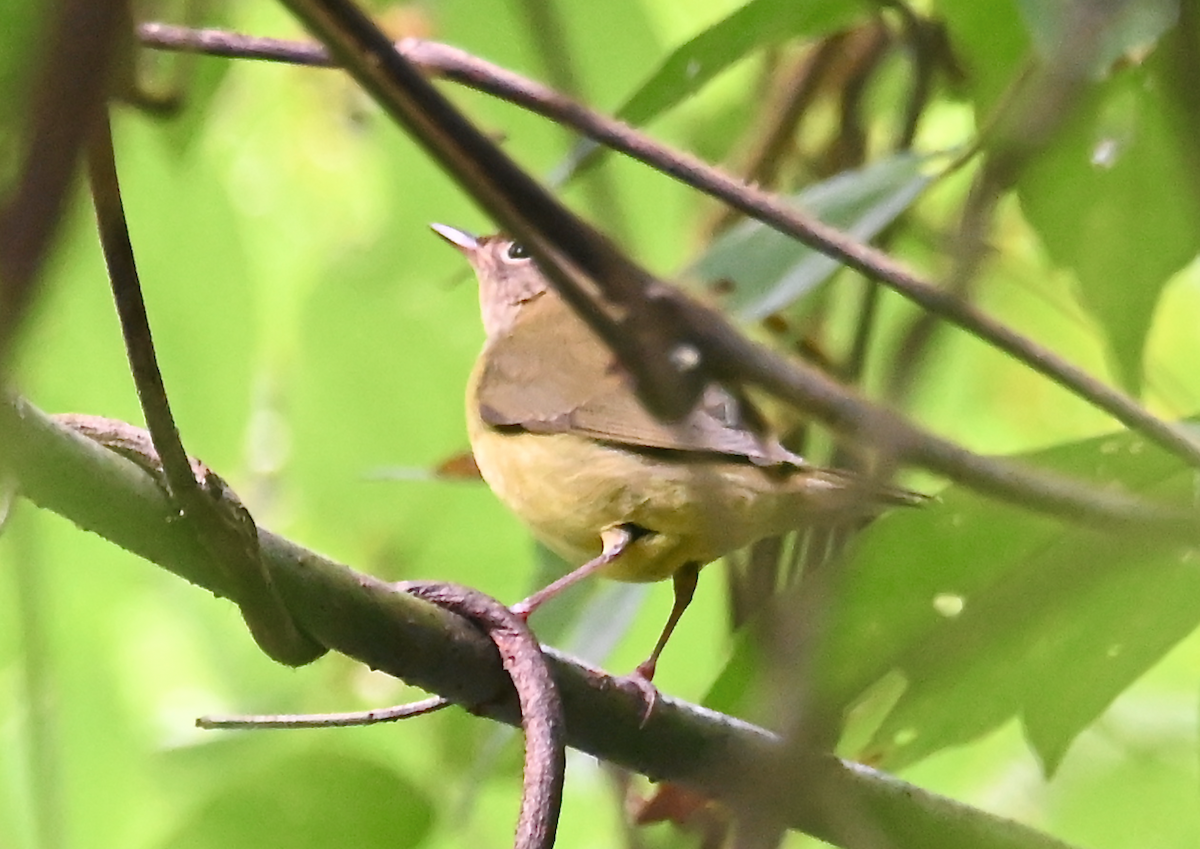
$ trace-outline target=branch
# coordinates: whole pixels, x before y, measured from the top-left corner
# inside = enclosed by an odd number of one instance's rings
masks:
[[[394,49],[423,70],[506,100],[561,123],[713,197],[900,293],[929,312],[970,332],[1112,416],[1116,420],[1195,466],[1200,466],[1200,445],[1183,428],[1155,417],[1126,394],[1098,380],[1045,347],[1025,337],[961,299],[917,275],[879,249],[861,243],[770,194],[755,189],[692,156],[668,148],[623,123],[593,111],[544,86],[446,45],[405,38]],[[153,23],[138,26],[142,43],[165,49],[206,52],[211,55],[279,61],[318,66],[336,64],[323,47],[275,39],[247,37],[215,30],[193,30]],[[511,230],[511,235],[524,239],[522,234]]]
[[[552,849],[560,815],[566,763],[562,704],[544,653],[523,617],[494,599],[473,589],[452,584],[419,581],[398,583],[396,589],[443,607],[475,623],[495,645],[517,695],[525,739],[524,782],[514,849]]]
[[[567,745],[659,780],[676,781],[715,798],[743,804],[765,785],[790,826],[852,849],[875,847],[844,832],[845,803],[886,830],[894,849],[955,845],[992,849],[1063,849],[1065,845],[1032,829],[927,792],[865,767],[825,757],[803,765],[783,763],[780,739],[760,728],[671,698],[661,697],[643,729],[644,702],[640,690],[549,649],[546,653],[566,711]],[[509,681],[490,640],[459,617],[260,529],[263,557],[287,606],[302,629],[330,648],[463,705],[475,705],[481,715],[516,726],[521,715]],[[192,582],[225,596],[229,589],[190,534],[170,519],[174,511],[156,482],[140,467],[53,420],[24,401],[0,404],[0,468],[14,475],[27,498]],[[814,799],[840,799],[838,810],[814,803]]]
[[[1200,537],[1200,520],[1187,510],[1177,510],[978,455],[917,428],[894,413],[870,403],[823,375],[746,340],[724,317],[658,281],[620,254],[605,238],[560,205],[462,117],[359,12],[342,0],[287,0],[293,7],[302,7],[305,23],[328,39],[335,54],[371,95],[407,128],[485,209],[528,247],[556,287],[589,324],[597,329],[625,364],[644,367],[639,350],[664,360],[648,379],[666,381],[668,393],[659,395],[657,382],[639,382],[639,395],[656,414],[668,413],[710,379],[755,384],[841,433],[893,453],[897,460],[919,465],[993,496],[1030,509],[1113,528],[1140,526],[1194,541]],[[751,191],[725,176],[739,199],[760,202],[800,223],[832,234],[840,249],[871,258],[870,276],[898,266],[885,256],[789,210],[767,195]],[[1140,426],[1169,431],[1177,453],[1200,451],[1183,430],[1156,419],[1130,402],[1142,418]],[[963,306],[957,300],[919,281],[938,301]],[[1026,344],[1025,340],[998,324],[994,328]],[[1079,376],[1104,391],[1112,391],[1080,372]],[[841,258],[832,244],[825,251]],[[591,114],[575,104],[576,113]]]
[[[39,272],[63,210],[79,156],[93,122],[103,106],[121,22],[125,20],[126,4],[120,0],[62,0],[43,14],[38,6],[30,15],[44,14],[48,32],[41,50],[33,53],[39,62],[29,94],[27,138],[20,139],[18,151],[5,151],[6,160],[15,153],[19,160],[13,183],[0,209],[0,373],[4,370],[13,336],[26,306],[31,300]]]
[[[672,320],[670,307],[654,297],[663,284],[627,257],[606,236],[566,208],[461,114],[386,38],[353,0],[283,0],[284,5],[341,61],[356,81],[469,196],[529,251],[553,285],[614,352],[631,377],[640,400],[656,417],[676,422],[692,409],[711,379],[705,362],[698,362],[681,326]]]
[[[159,478],[184,521],[210,553],[215,567],[226,571],[236,591],[231,597],[237,602],[258,645],[273,659],[289,665],[302,665],[320,656],[324,649],[310,641],[291,621],[261,562],[253,517],[216,474],[187,456],[171,411],[165,386],[158,364],[120,191],[108,114],[103,111],[96,123],[87,153],[89,182],[96,211],[100,238],[133,379],[149,432],[149,444],[139,445],[141,431],[118,422],[109,430],[107,420],[90,417],[83,423],[90,437],[120,450]]]
[[[153,446],[159,458],[168,491],[184,511],[202,512],[204,500],[176,426],[157,359],[120,192],[109,116],[105,111],[98,120],[87,153],[89,183],[96,212],[99,235],[109,275],[114,302],[120,322],[131,372]]]

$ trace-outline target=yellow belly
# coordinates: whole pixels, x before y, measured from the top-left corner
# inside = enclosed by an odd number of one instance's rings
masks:
[[[606,569],[605,576],[619,580],[639,582],[663,580],[689,561],[702,565],[769,534],[782,532],[789,524],[778,520],[779,485],[760,469],[728,463],[682,463],[651,454],[629,451],[577,435],[495,431],[478,420],[470,424],[471,445],[481,474],[499,498],[527,524],[538,539],[576,566],[600,554],[602,532],[630,522],[652,533],[639,539]]]

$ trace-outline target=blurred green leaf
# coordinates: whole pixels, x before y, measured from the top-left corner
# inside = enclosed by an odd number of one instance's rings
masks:
[[[840,263],[757,221],[746,220],[719,236],[692,268],[689,276],[711,283],[733,283],[733,288],[725,301],[726,307],[744,320],[757,320],[789,306],[815,289],[841,268]],[[809,187],[794,198],[797,206],[823,222],[845,231],[861,242],[869,242],[915,202],[932,180],[929,158],[908,154],[896,154],[857,171],[846,172]]]
[[[700,89],[719,73],[758,49],[800,36],[815,37],[829,33],[854,21],[865,11],[859,3],[845,0],[808,0],[800,4],[787,0],[752,0],[745,5],[673,51],[617,112],[617,117],[635,126],[644,124]]]
[[[419,788],[404,780],[395,772],[343,752],[312,751],[267,763],[248,777],[222,786],[210,797],[203,801],[173,836],[161,845],[166,849],[238,849],[242,847],[288,847],[292,849],[325,849],[332,846],[351,846],[362,849],[420,846],[432,823],[432,807]]]
[[[937,12],[945,23],[955,58],[965,72],[967,90],[975,105],[977,124],[984,124],[992,109],[1012,82],[1029,50],[1029,37],[1018,10],[1018,0],[1000,0],[988,3],[964,3],[957,0],[936,0]]]
[[[809,0],[799,3],[788,0],[752,0],[674,50],[616,113],[616,117],[634,126],[641,126],[692,95],[720,73],[757,50],[797,37],[818,37],[848,25],[863,14],[864,6],[856,0]],[[580,142],[557,174],[556,180],[566,180],[589,157],[600,148],[593,142]]]
[[[1064,53],[1078,47],[1085,48],[1085,55],[1071,58],[1087,63],[1080,71],[1096,78],[1106,73],[1113,63],[1132,51],[1148,48],[1178,19],[1178,0],[1119,0],[1103,3],[1074,0],[1062,2],[1041,2],[1037,0],[1019,0],[1021,15],[1029,30],[1034,45],[1046,64],[1055,64],[1064,60]]]
[[[846,707],[890,669],[900,669],[908,686],[861,757],[897,769],[940,749],[972,740],[1018,714],[1047,771],[1053,771],[1073,739],[1123,690],[1200,622],[1200,575],[1190,550],[1178,543],[1069,526],[953,488],[927,509],[890,513],[864,533],[843,575],[845,591],[832,615],[817,689],[823,703]],[[1193,472],[1128,433],[1067,445],[1026,458],[1032,464],[1179,503],[1191,501]]]
[[[1134,704],[1123,708],[1102,728],[1080,740],[1081,757],[1065,765],[1055,779],[1056,790],[1046,808],[1056,822],[1061,823],[1062,835],[1076,845],[1124,849],[1139,849],[1147,845],[1147,835],[1153,835],[1152,842],[1157,849],[1190,849],[1200,844],[1200,806],[1194,805],[1196,780],[1194,712],[1183,702],[1144,693]],[[1195,656],[1188,657],[1193,685],[1188,703],[1194,699]]]
[[[1162,287],[1200,250],[1200,191],[1197,187],[1189,149],[1195,144],[1173,112],[1179,107],[1168,100],[1161,72],[1161,50],[1144,64],[1123,69],[1087,95],[1050,146],[1028,164],[1018,183],[1022,206],[1055,261],[1073,269],[1080,283],[1082,298],[1105,332],[1121,382],[1135,394],[1142,387],[1142,354]]]

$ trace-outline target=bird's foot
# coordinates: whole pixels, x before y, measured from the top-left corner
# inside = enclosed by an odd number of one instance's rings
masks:
[[[655,660],[649,660],[639,665],[633,672],[621,679],[630,683],[638,690],[642,697],[644,706],[639,728],[645,728],[652,714],[659,697],[659,691],[652,681],[655,671]]]
[[[536,605],[529,605],[529,598],[515,604],[510,607],[511,612],[523,621],[527,623],[529,618],[535,610]]]

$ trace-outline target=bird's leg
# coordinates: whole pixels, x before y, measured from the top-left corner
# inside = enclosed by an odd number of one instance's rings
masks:
[[[694,562],[689,562],[677,570],[673,575],[674,597],[673,607],[656,644],[649,657],[635,669],[634,675],[648,682],[652,681],[656,668],[657,661],[681,617],[692,601],[698,580],[700,565]]]
[[[640,534],[641,529],[629,524],[623,524],[604,531],[601,535],[603,547],[601,554],[518,603],[511,608],[512,612],[526,620],[541,605],[576,583],[590,576],[609,564],[624,552],[628,547]]]
[[[648,722],[658,698],[658,690],[652,682],[658,658],[683,614],[691,602],[697,585],[701,565],[690,561],[677,570],[673,575],[674,601],[670,615],[650,656],[626,678],[641,692],[645,705],[641,720],[642,728]]]

